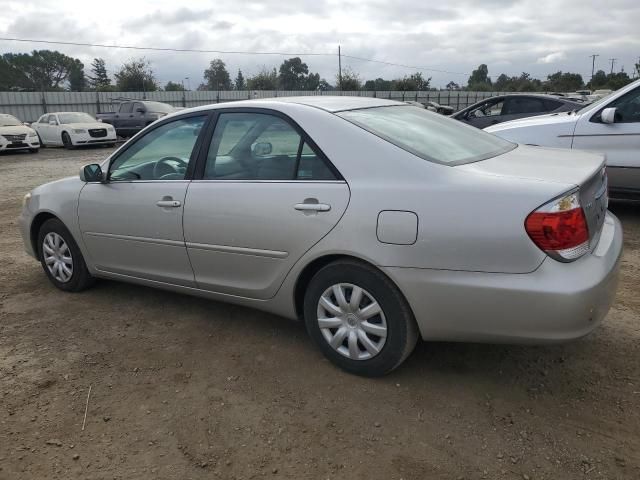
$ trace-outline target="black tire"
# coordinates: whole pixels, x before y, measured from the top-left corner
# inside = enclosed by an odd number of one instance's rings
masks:
[[[406,300],[391,280],[378,270],[364,263],[353,260],[340,260],[331,263],[319,270],[310,281],[304,296],[304,318],[308,333],[327,358],[336,365],[353,374],[372,377],[385,375],[399,366],[413,350],[418,338],[418,330],[414,317]],[[351,359],[335,350],[324,337],[318,323],[318,302],[325,291],[334,285],[344,283],[358,286],[374,297],[381,308],[386,321],[387,333],[385,342],[377,354],[368,359],[360,360]]]
[[[74,149],[74,146],[68,133],[63,131],[62,136],[62,141],[64,148],[70,150]]]
[[[39,231],[37,248],[40,261],[45,273],[51,282],[58,288],[64,291],[71,292],[79,292],[88,288],[94,284],[95,278],[90,275],[80,249],[71,234],[61,221],[56,218],[52,218],[43,223]],[[52,232],[55,233],[61,237],[67,245],[71,254],[73,268],[71,278],[65,282],[60,281],[54,277],[47,266],[43,252],[43,244],[47,235]]]
[[[30,148],[29,151],[31,153],[37,153],[39,152],[39,148]]]

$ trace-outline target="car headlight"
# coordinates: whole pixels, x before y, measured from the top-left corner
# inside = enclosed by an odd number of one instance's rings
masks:
[[[30,192],[26,194],[25,194],[23,198],[22,204],[23,208],[27,206],[31,198],[31,194]]]
[[[32,138],[37,137],[37,133],[35,132],[30,132],[28,135],[28,137]]]
[[[88,133],[87,132],[87,130],[85,129],[73,129],[73,133],[78,134]]]

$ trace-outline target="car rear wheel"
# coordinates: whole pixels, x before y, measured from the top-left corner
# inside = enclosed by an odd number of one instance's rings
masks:
[[[390,372],[399,366],[414,349],[418,336],[417,325],[408,304],[396,286],[381,272],[366,264],[349,260],[342,260],[331,263],[319,270],[311,280],[304,296],[304,317],[309,334],[328,359],[348,372],[365,376],[379,376]]]
[[[90,274],[80,250],[69,231],[60,220],[54,218],[46,221],[40,229],[38,236],[38,254],[43,268],[50,281],[59,289],[70,292],[79,292],[91,286],[95,280]]]
[[[72,149],[75,147],[74,146],[68,133],[63,131],[62,136],[62,141],[64,148],[68,149]]]

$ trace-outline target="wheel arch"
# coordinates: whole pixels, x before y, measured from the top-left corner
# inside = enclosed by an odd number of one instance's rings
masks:
[[[303,320],[304,314],[304,296],[306,289],[314,275],[321,269],[329,264],[339,260],[350,260],[367,266],[376,270],[387,278],[398,290],[415,319],[413,310],[408,300],[396,282],[376,265],[369,261],[357,256],[341,253],[327,254],[316,258],[309,262],[300,272],[297,277],[294,288],[294,305],[296,317]]]
[[[31,224],[30,229],[30,239],[33,251],[39,260],[40,255],[38,245],[38,235],[41,228],[44,223],[50,219],[56,219],[62,222],[60,218],[52,213],[47,211],[44,211],[37,214],[34,218]]]

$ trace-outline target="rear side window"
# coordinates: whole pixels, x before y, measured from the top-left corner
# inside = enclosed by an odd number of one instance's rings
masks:
[[[562,102],[560,102],[555,100],[545,99],[544,102],[545,107],[546,111],[552,111],[562,106]]]
[[[219,116],[208,153],[205,166],[204,179],[227,180],[336,180],[335,176],[324,160],[286,120],[274,115],[258,113],[224,113]]]
[[[512,114],[533,113],[538,113],[546,111],[543,101],[541,99],[535,98],[522,97],[520,98],[511,98],[507,100],[504,115]]]
[[[423,159],[443,164],[455,165],[473,162],[493,157],[514,149],[517,145],[483,131],[460,122],[426,110],[407,105],[403,106],[378,107],[338,112],[337,115],[355,124],[377,136]]]

